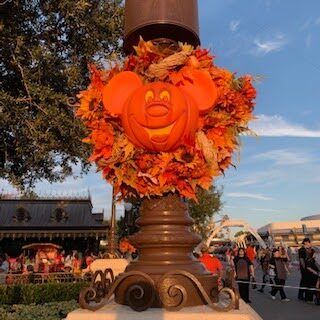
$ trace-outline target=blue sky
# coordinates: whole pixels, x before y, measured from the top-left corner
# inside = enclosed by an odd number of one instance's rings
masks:
[[[239,163],[235,157],[237,169],[230,168],[225,177],[217,178],[217,185],[224,187],[223,196],[224,208],[222,213],[226,213],[232,218],[248,220],[254,227],[259,227],[267,223],[278,221],[295,220],[307,215],[320,213],[320,42],[320,1],[316,0],[297,1],[286,0],[199,0],[200,37],[203,47],[210,48],[216,57],[216,64],[241,74],[247,73],[264,77],[262,81],[256,84],[258,95],[255,113],[258,119],[250,126],[260,137],[243,137]],[[43,181],[37,185],[37,190],[42,194],[85,194],[89,188],[95,210],[99,211],[105,208],[106,215],[110,213],[111,189],[93,169],[89,175],[75,180],[69,177],[63,184],[49,184]],[[2,180],[0,188],[10,191],[8,184]],[[118,212],[123,212],[123,208],[119,205]]]
[[[224,212],[233,218],[244,218],[257,227],[273,221],[292,220],[320,212],[320,111],[319,105],[320,95],[319,77],[320,73],[320,2],[316,0],[301,1],[279,0],[223,0],[199,0],[199,10],[202,46],[211,47],[216,57],[216,63],[241,74],[246,73],[263,76],[262,82],[257,84],[258,95],[255,115],[259,118],[250,126],[260,137],[243,137],[240,159],[236,170],[230,169],[224,178],[217,179],[218,185],[224,186]]]

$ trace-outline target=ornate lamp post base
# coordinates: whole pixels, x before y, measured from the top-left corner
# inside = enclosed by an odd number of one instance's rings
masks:
[[[185,306],[191,306],[200,305],[206,303],[201,295],[195,283],[185,275],[174,273],[177,270],[185,271],[193,275],[208,295],[212,294],[217,297],[218,292],[217,277],[212,276],[196,258],[192,255],[192,250],[201,240],[199,236],[189,230],[193,223],[193,221],[189,215],[185,204],[175,195],[169,195],[165,197],[144,200],[140,212],[140,216],[136,223],[141,227],[141,230],[129,239],[139,250],[139,259],[130,263],[126,268],[126,272],[135,271],[146,273],[154,280],[155,284],[158,289],[152,307],[160,307],[164,304],[172,305],[177,304],[182,297],[182,292],[179,288],[184,288],[186,302]],[[117,289],[115,293],[115,301],[120,304],[127,304],[126,299],[131,299],[127,291],[132,285],[138,281],[139,276],[133,276],[127,278]],[[174,296],[169,293],[169,287],[176,288]],[[162,277],[167,274],[165,278]]]
[[[230,288],[224,288],[219,293],[217,277],[208,272],[205,268],[193,255],[192,250],[200,241],[200,237],[189,230],[193,222],[188,213],[185,203],[176,195],[169,195],[164,197],[144,200],[137,223],[141,228],[139,232],[132,236],[130,240],[139,249],[139,259],[130,263],[123,274],[119,275],[114,282],[112,272],[110,282],[107,281],[109,271],[104,274],[100,273],[101,280],[95,289],[84,291],[80,297],[80,302],[83,307],[95,310],[107,302],[114,292],[115,300],[118,304],[128,305],[139,312],[151,307],[163,307],[170,310],[176,310],[186,306],[193,306],[207,304],[218,311],[226,311],[237,307],[237,296],[232,289],[231,272],[228,282]],[[98,304],[89,307],[88,301],[90,297]],[[221,304],[223,294],[225,302]]]

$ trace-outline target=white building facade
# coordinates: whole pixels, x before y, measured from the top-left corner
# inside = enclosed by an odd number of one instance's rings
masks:
[[[289,247],[296,247],[301,246],[302,241],[305,237],[309,238],[314,246],[320,246],[320,214],[315,215],[302,218],[300,221],[296,221],[276,222],[268,224],[262,227],[257,230],[260,236],[265,240],[272,239],[274,245],[279,246],[280,244],[284,244]]]

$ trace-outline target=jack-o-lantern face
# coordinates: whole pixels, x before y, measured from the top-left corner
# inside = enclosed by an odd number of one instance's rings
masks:
[[[167,151],[175,149],[180,143],[191,143],[190,139],[194,135],[198,118],[198,111],[194,104],[190,103],[183,95],[181,91],[176,87],[167,83],[156,82],[143,86],[137,90],[127,102],[122,113],[122,123],[125,131],[131,141],[135,144],[148,150],[161,151]]]
[[[200,76],[200,90],[199,83],[178,87],[165,82],[156,82],[143,85],[139,77],[134,72],[122,72],[113,78],[104,89],[103,96],[103,102],[106,109],[113,114],[121,117],[123,127],[126,134],[133,144],[151,151],[172,151],[182,144],[193,145],[198,118],[200,112],[205,112],[213,106],[216,100],[217,94],[216,88],[209,75],[198,71],[195,77],[198,81]]]

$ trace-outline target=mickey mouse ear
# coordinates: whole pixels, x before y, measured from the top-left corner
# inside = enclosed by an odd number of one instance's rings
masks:
[[[104,108],[108,110],[112,115],[116,116],[121,114],[126,101],[135,90],[142,86],[142,82],[138,75],[133,72],[129,71],[121,72],[112,78],[107,85],[103,88],[103,102]]]
[[[194,70],[192,73],[192,81],[185,81],[179,88],[193,98],[197,105],[200,113],[204,113],[208,111],[216,104],[218,97],[218,90],[215,84],[211,78],[208,72],[203,71],[199,70]]]

